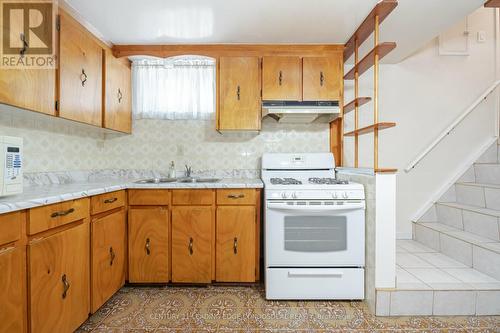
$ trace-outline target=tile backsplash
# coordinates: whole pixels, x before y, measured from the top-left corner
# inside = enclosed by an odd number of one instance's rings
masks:
[[[225,170],[238,169],[255,170],[260,169],[260,158],[263,152],[329,152],[329,124],[278,124],[272,119],[264,120],[260,134],[238,133],[221,135],[215,131],[214,121],[205,121],[133,120],[133,135],[105,134],[88,126],[50,117],[20,117],[0,113],[0,135],[19,136],[24,138],[24,173],[100,169],[143,169],[163,171],[168,170],[170,161],[175,161],[177,169],[182,171],[184,164],[192,165],[194,170]]]

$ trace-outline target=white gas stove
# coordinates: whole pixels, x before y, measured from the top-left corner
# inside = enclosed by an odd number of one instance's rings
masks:
[[[328,153],[307,154],[264,154],[262,160],[262,176],[265,186],[265,261],[266,299],[364,299],[365,200],[364,187],[360,184],[336,180],[335,175],[335,162],[332,154]]]

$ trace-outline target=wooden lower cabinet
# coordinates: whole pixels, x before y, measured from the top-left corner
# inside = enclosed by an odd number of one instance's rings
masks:
[[[167,207],[140,207],[136,208],[129,208],[128,232],[129,246],[129,282],[136,283],[167,283],[169,279],[168,264],[169,245],[168,238],[168,234],[169,212]]]
[[[256,265],[255,258],[256,208],[253,206],[223,206],[217,208],[216,229],[216,280],[219,282],[255,282],[255,273]]]
[[[213,211],[211,206],[180,206],[172,208],[172,282],[191,283],[211,283],[212,255],[212,239]]]
[[[25,282],[25,262],[23,257],[24,251],[20,248],[11,248],[0,251],[0,332],[5,333],[26,332],[25,309],[25,295],[24,291],[26,287]]]
[[[89,225],[86,221],[76,226],[39,240],[34,241],[28,245],[28,249],[30,322],[31,332],[74,332],[88,317],[90,308],[89,259]]]
[[[124,285],[125,281],[126,239],[126,214],[124,209],[115,212],[100,218],[93,220],[91,224],[91,289],[92,293],[91,312],[93,313],[99,309],[108,299]]]

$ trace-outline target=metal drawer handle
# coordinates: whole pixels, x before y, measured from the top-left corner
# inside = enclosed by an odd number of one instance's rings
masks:
[[[23,45],[22,49],[20,51],[21,59],[24,56],[27,50],[29,45],[28,44],[26,40],[25,34],[23,33],[21,33],[20,36],[20,40],[22,41]]]
[[[192,255],[193,255],[193,238],[191,237],[190,236],[188,248],[189,250],[189,254]]]
[[[68,289],[70,288],[70,284],[66,276],[66,274],[63,274],[62,278],[62,282],[64,287],[62,295],[62,298],[65,299],[67,295]]]
[[[80,76],[80,80],[81,80],[82,87],[84,87],[88,77],[87,74],[86,74],[84,69],[82,67],[82,72]]]
[[[234,255],[235,254],[237,254],[238,250],[238,240],[236,236],[234,239],[233,248]]]
[[[279,80],[279,84],[281,87],[283,79],[283,74],[281,70],[279,72],[279,78],[278,82]]]
[[[150,255],[151,254],[150,243],[150,239],[148,238],[147,237],[145,247],[147,255]]]
[[[53,218],[58,217],[65,216],[69,214],[74,212],[76,210],[73,208],[71,208],[65,211],[60,211],[52,213],[51,216]]]
[[[112,198],[104,200],[104,204],[105,203],[107,204],[112,203],[118,200],[115,196],[114,198]]]
[[[112,266],[116,255],[115,254],[115,253],[112,247],[110,247],[110,266]]]
[[[229,194],[227,197],[231,199],[240,199],[245,197],[245,195],[243,194]]]
[[[239,84],[237,87],[237,100],[240,100],[240,96],[241,90]]]
[[[123,95],[119,87],[117,95],[118,100],[118,104],[119,102],[120,104],[123,97]]]
[[[324,84],[324,82],[325,78],[323,73],[321,70],[320,75],[320,86],[323,86]]]

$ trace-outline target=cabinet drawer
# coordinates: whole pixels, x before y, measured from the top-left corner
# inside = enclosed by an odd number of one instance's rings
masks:
[[[158,189],[146,190],[140,190],[129,190],[128,193],[129,205],[152,205],[156,206],[161,205],[170,205],[170,194],[169,190]]]
[[[204,190],[191,189],[187,190],[174,190],[171,195],[173,196],[172,201],[173,205],[212,205],[214,202],[214,195],[213,190]]]
[[[9,213],[0,215],[0,245],[16,241],[16,240],[20,239],[21,231],[22,215],[20,211]]]
[[[104,212],[116,208],[125,206],[125,191],[115,191],[117,192],[106,193],[98,195],[91,197],[91,213],[92,215]]]
[[[256,191],[253,189],[221,189],[217,191],[217,204],[220,205],[256,205]]]
[[[82,198],[84,199],[73,200],[50,205],[29,209],[29,215],[28,234],[31,235],[53,228],[89,217],[89,198]]]

